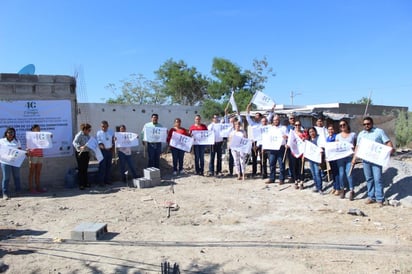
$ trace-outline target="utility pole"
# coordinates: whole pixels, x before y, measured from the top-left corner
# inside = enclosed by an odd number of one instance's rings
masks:
[[[290,94],[291,101],[291,105],[294,105],[294,97],[299,96],[297,95],[301,95],[301,93],[296,93],[298,92],[291,91],[291,96]]]

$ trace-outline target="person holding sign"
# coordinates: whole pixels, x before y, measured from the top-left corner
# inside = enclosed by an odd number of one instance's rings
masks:
[[[343,199],[345,195],[345,192],[344,187],[341,187],[342,183],[340,183],[339,171],[338,170],[337,161],[335,160],[331,160],[333,161],[328,161],[330,166],[330,169],[332,173],[333,181],[333,189],[332,194],[335,195],[339,196]],[[326,142],[335,142],[336,140],[336,135],[334,131],[333,125],[329,125],[327,129],[328,134],[326,138]]]
[[[189,136],[188,132],[185,128],[181,127],[181,120],[180,118],[176,118],[174,122],[174,127],[172,128],[168,131],[167,142],[169,145],[172,154],[173,168],[173,175],[184,174],[183,166],[184,160],[185,151],[181,149],[171,146],[170,143],[173,133],[174,132],[185,136]]]
[[[132,152],[131,147],[127,146],[129,147],[118,147],[117,150],[119,159],[121,175],[124,182],[127,182],[127,167],[129,168],[132,174],[133,178],[137,178],[138,176],[136,170],[132,161]],[[122,132],[126,132],[126,127],[124,124],[119,126],[119,131]],[[134,139],[137,140],[137,138]]]
[[[312,176],[315,183],[315,189],[312,191],[321,194],[323,194],[322,189],[322,182],[321,173],[319,165],[320,163],[314,161],[310,159],[308,159],[309,164]],[[309,133],[309,137],[308,141],[317,146],[319,146],[318,142],[319,140],[319,136],[317,132],[315,127],[310,127],[308,131]]]
[[[111,185],[111,174],[112,162],[114,150],[114,134],[113,130],[109,129],[109,125],[107,121],[103,120],[101,123],[101,130],[97,131],[96,137],[98,144],[103,156],[103,160],[99,162],[98,181],[100,186],[104,186],[104,184]]]
[[[371,161],[363,160],[363,169],[365,178],[367,183],[368,199],[366,200],[366,204],[371,204],[376,202],[383,207],[384,197],[382,178],[382,165],[376,164]],[[391,147],[393,153],[393,145],[390,139],[382,129],[374,127],[373,120],[371,117],[365,117],[363,120],[364,131],[363,129],[358,135],[357,140],[358,147],[357,145],[355,152],[355,156],[356,156],[359,149],[360,143],[363,138],[381,144]],[[356,158],[354,157],[351,164],[355,164]]]
[[[193,144],[195,159],[195,170],[197,175],[203,176],[204,170],[204,159],[205,149],[206,145],[198,144],[194,145]],[[208,129],[206,125],[201,123],[201,117],[200,115],[196,115],[194,124],[190,126],[189,131],[190,135],[193,135],[193,131],[198,131],[202,130],[207,131]]]
[[[208,126],[208,130],[210,130],[214,131],[215,135],[215,140],[214,144],[210,146],[210,151],[209,172],[209,176],[214,176],[214,175],[218,176],[221,175],[222,167],[222,152],[223,138],[220,133],[221,126],[220,128],[221,123],[219,121],[219,115],[215,114],[212,119],[212,124],[211,122]],[[215,157],[216,159],[216,173],[214,167]]]
[[[83,122],[80,126],[80,130],[75,136],[72,143],[76,151],[76,159],[78,166],[78,172],[79,186],[80,190],[84,190],[86,186],[87,187],[91,186],[88,180],[88,174],[87,172],[90,158],[89,149],[86,145],[90,139],[91,125]]]
[[[243,138],[247,138],[246,133],[242,128],[241,126],[241,122],[240,121],[236,121],[235,123],[234,121],[234,130],[230,132],[228,143],[229,141],[229,147],[231,147],[231,152],[234,160],[234,166],[237,172],[237,179],[240,180],[245,180],[245,175],[246,157],[247,153],[236,150],[233,148],[231,146],[231,142],[234,136],[238,136]]]
[[[348,156],[337,160],[337,163],[339,175],[340,188],[342,191],[345,187],[344,180],[346,176],[348,184],[349,190],[349,200],[353,202],[354,196],[354,190],[353,179],[351,173],[351,169],[352,165],[351,162],[353,157],[354,156],[350,155]],[[341,119],[339,122],[339,126],[340,132],[336,137],[336,142],[347,142],[351,144],[355,147],[356,145],[356,133],[350,131],[350,126],[345,120]]]
[[[43,149],[39,148],[33,148],[31,149],[27,149],[27,151],[29,158],[29,179],[28,177],[29,185],[29,191],[34,194],[46,192],[46,190],[40,187],[40,179],[42,167],[43,159]],[[36,124],[31,127],[31,131],[34,132],[40,132],[40,126]],[[34,189],[33,182],[34,181],[36,186]]]
[[[297,120],[293,117],[293,119],[289,119],[294,122],[294,123],[289,132],[288,140],[287,145],[287,156],[289,151],[290,158],[288,158],[289,164],[289,169],[291,176],[290,183],[294,184],[295,189],[304,190],[304,168],[303,151],[300,151],[298,144],[304,145],[304,140],[308,139],[308,135],[302,128],[301,121]]]
[[[153,113],[151,117],[151,122],[146,123],[143,128],[142,133],[144,143],[147,147],[148,161],[148,167],[151,167],[160,168],[160,163],[161,147],[162,149],[161,142],[158,140],[150,140],[146,135],[148,130],[151,129],[158,128],[162,128],[162,126],[158,121],[158,114],[154,113]]]
[[[10,175],[12,175],[15,187],[15,192],[18,193],[21,191],[20,174],[20,168],[6,163],[2,161],[1,163],[2,175],[2,189],[3,199],[8,200],[9,196],[8,187],[10,179]],[[12,127],[8,127],[4,133],[4,138],[0,139],[0,148],[6,148],[21,149],[21,145],[20,141],[16,137],[16,130]]]
[[[269,178],[265,183],[270,184],[275,182],[276,166],[277,162],[279,166],[279,185],[284,184],[285,176],[285,167],[283,159],[285,152],[285,147],[288,135],[286,127],[280,124],[280,115],[274,115],[272,122],[272,126],[269,130],[269,138],[264,138],[262,145],[263,149],[268,153],[269,157],[269,167],[270,171]]]

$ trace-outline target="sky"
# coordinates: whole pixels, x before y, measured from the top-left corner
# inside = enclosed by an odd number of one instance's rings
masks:
[[[373,105],[405,106],[412,110],[412,1],[406,0],[254,0],[206,0],[139,0],[100,1],[68,0],[1,0],[0,11],[0,73],[16,73],[27,64],[34,64],[38,75],[78,75],[78,98],[79,102],[100,103],[117,96],[105,87],[111,83],[118,86],[132,74],[141,74],[148,79],[155,79],[155,71],[168,60],[183,61],[190,67],[194,67],[205,76],[210,76],[213,58],[224,58],[239,66],[242,70],[253,69],[253,60],[266,58],[276,76],[270,77],[263,92],[268,95],[278,104],[292,104],[299,105],[334,103],[347,103],[371,96]]]

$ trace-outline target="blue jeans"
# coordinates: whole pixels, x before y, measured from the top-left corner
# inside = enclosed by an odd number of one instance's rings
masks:
[[[368,198],[372,200],[376,200],[378,202],[383,202],[384,200],[383,188],[382,179],[382,167],[373,163],[367,161],[363,161],[363,166],[364,174],[367,184]]]
[[[279,150],[266,150],[269,155],[269,160],[270,172],[269,179],[274,182],[275,181],[276,165],[276,161],[279,165],[279,179],[280,181],[284,181],[285,177],[285,167],[283,161],[283,156],[285,151],[285,147],[281,146]]]
[[[172,147],[170,147],[172,155],[173,167],[173,171],[178,172],[176,171],[181,171],[183,170],[183,166],[184,160],[185,151]]]
[[[215,155],[216,157],[216,174],[221,173],[222,167],[222,146],[223,142],[217,142],[213,145],[211,145],[210,157],[209,168],[209,172],[213,175],[215,170],[214,167]]]
[[[131,172],[133,177],[131,178],[138,178],[137,173],[132,160],[132,155],[127,155],[124,153],[120,151],[118,151],[119,160],[120,166],[121,175],[123,179],[127,179],[127,177],[125,174],[125,173],[127,170],[126,164],[128,166]]]
[[[160,142],[158,143],[147,143],[148,162],[148,167],[151,167],[160,168],[160,160],[161,148],[161,144]]]
[[[333,189],[338,190],[344,189],[343,183],[341,183],[337,161],[335,160],[336,161],[331,161],[329,162],[331,170],[333,181]]]
[[[5,164],[1,163],[2,175],[2,190],[3,194],[9,194],[8,191],[8,186],[10,179],[10,175],[12,174],[15,186],[15,191],[20,193],[21,189],[20,178],[20,168]]]
[[[309,164],[312,176],[315,183],[316,189],[316,190],[321,191],[322,191],[322,180],[320,171],[319,164],[315,162],[308,159]]]
[[[101,184],[105,183],[110,184],[111,175],[112,159],[113,155],[111,150],[109,149],[101,149],[101,151],[103,155],[103,160],[99,162],[98,179],[99,184]]]
[[[348,182],[349,190],[351,190],[351,192],[354,188],[353,184],[353,180],[352,175],[348,174],[350,173],[351,166],[352,156],[350,156],[340,159],[337,160],[337,163],[339,171],[339,176],[340,188],[342,189],[344,188],[345,176]]]
[[[205,145],[194,145],[195,164],[196,175],[197,174],[203,174],[204,170],[204,161]]]

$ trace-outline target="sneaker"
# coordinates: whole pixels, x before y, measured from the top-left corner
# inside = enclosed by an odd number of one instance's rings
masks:
[[[283,185],[284,183],[283,179],[282,181],[281,179],[279,182],[279,185]]]
[[[185,171],[183,170],[179,170],[179,174],[182,175],[186,174],[185,173]]]
[[[341,199],[344,199],[345,197],[345,190],[342,189],[339,194],[341,195],[339,195]]]
[[[275,182],[273,181],[269,179],[270,180],[265,181],[265,184],[271,184]]]
[[[9,194],[3,193],[3,198],[4,200],[8,200],[11,198],[7,195]]]
[[[172,175],[175,176],[177,176],[177,171],[173,171]]]

